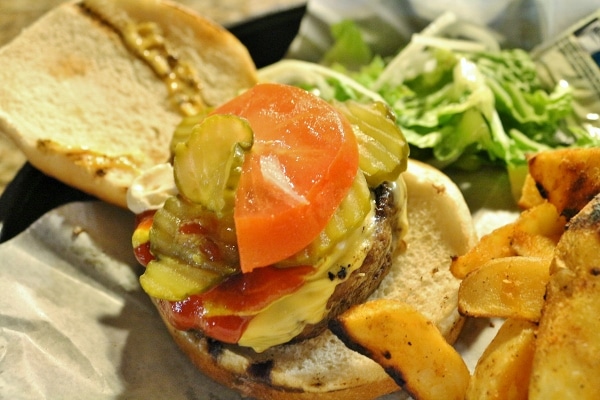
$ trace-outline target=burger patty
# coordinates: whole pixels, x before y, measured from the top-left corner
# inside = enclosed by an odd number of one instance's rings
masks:
[[[347,276],[345,266],[340,266],[337,274],[330,273],[330,279],[336,279],[343,280],[337,286],[327,303],[328,315],[318,323],[307,325],[301,333],[293,339],[294,343],[320,334],[327,328],[328,322],[355,304],[364,302],[378,287],[389,271],[392,265],[392,256],[397,246],[399,234],[399,216],[400,210],[395,199],[392,184],[384,183],[374,190],[376,202],[375,228],[370,248],[360,268],[359,268]]]

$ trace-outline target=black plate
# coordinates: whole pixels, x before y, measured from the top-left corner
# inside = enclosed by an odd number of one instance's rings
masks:
[[[27,162],[18,172],[13,180],[7,186],[0,199],[0,243],[5,241],[15,236],[48,211],[67,202],[93,200],[94,198],[42,173]],[[306,7],[303,5],[268,14],[227,27],[248,49],[255,63],[258,68],[268,65],[281,59],[298,31],[301,20],[305,13]]]

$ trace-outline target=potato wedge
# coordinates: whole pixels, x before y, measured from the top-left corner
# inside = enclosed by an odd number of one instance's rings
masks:
[[[511,245],[513,236],[514,224],[508,224],[498,228],[486,235],[482,236],[478,243],[463,255],[454,258],[450,266],[451,273],[458,279],[462,279],[469,273],[477,269],[487,262],[493,259],[511,256],[515,256],[516,252]]]
[[[527,210],[523,211],[515,223],[512,238],[511,245],[517,255],[547,258],[552,258],[555,247],[565,229],[566,219],[560,216],[555,206],[547,201],[545,201]]]
[[[524,183],[522,187],[521,195],[517,202],[518,206],[522,209],[528,209],[537,205],[545,201],[545,200],[541,195],[532,176],[528,173],[525,178]]]
[[[571,220],[565,233],[559,241],[551,268],[551,274],[539,328],[529,392],[529,399],[597,399],[600,392],[600,316],[600,195],[598,195],[578,214]]]
[[[476,317],[496,317],[526,319],[532,321],[539,320],[544,301],[544,296],[549,276],[549,269],[550,259],[535,257],[528,257],[514,256],[491,260],[480,268],[467,275],[460,285],[458,295],[458,308],[461,315]]]
[[[550,290],[540,323],[529,393],[529,398],[533,400],[542,399],[546,400],[557,399],[597,399],[600,392],[600,322],[599,312],[600,298],[600,276],[576,277],[570,270],[563,270],[553,275],[551,286],[555,288]]]
[[[330,329],[350,348],[378,362],[398,385],[416,399],[426,400],[433,399],[464,399],[470,376],[469,370],[460,355],[444,338],[437,328],[419,312],[404,302],[382,299],[354,306],[334,320],[330,322]]]
[[[600,194],[598,194],[578,215],[569,222],[568,228],[562,236],[557,246],[554,261],[552,265],[551,273],[562,268],[566,268],[574,272],[579,276],[585,277],[589,275],[594,276],[600,275]]]
[[[478,243],[465,254],[453,259],[450,268],[452,274],[459,279],[464,279],[468,274],[494,259],[516,256],[551,258],[557,243],[564,230],[566,219],[559,215],[554,205],[544,200],[531,208],[522,212],[516,221],[500,227],[482,237]]]
[[[480,358],[472,375],[465,398],[469,400],[477,400],[481,399],[492,400],[526,400],[528,390],[535,344],[536,324],[527,320],[507,319]]]
[[[600,148],[571,148],[558,150],[540,152],[528,158],[529,173],[535,181],[540,194],[550,202],[555,205],[559,213],[569,219],[575,215],[600,191]]]

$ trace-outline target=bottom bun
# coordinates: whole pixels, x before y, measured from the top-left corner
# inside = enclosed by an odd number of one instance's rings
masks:
[[[277,346],[262,353],[257,353],[249,349],[217,342],[192,331],[180,331],[165,322],[172,336],[181,349],[204,374],[226,386],[239,391],[243,396],[262,399],[373,399],[400,389],[377,363],[349,349],[328,330],[314,338],[297,343]],[[436,324],[448,341],[454,343],[462,327],[463,320],[457,312],[457,295],[459,283],[448,270],[452,257],[465,253],[475,242],[476,238],[469,210],[460,191],[448,177],[436,169],[414,161],[409,161],[408,171],[402,175],[407,185],[409,231],[405,238],[406,246],[401,248],[388,275],[370,298],[386,297],[408,302]]]

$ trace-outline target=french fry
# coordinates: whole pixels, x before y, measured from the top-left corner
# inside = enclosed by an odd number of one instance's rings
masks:
[[[476,317],[496,317],[525,319],[532,321],[539,320],[544,300],[544,295],[549,277],[549,269],[550,259],[535,257],[512,256],[491,260],[478,269],[467,275],[460,285],[458,295],[458,308],[461,315]]]
[[[489,400],[526,400],[528,391],[533,356],[535,345],[536,324],[529,321],[513,319],[506,320],[480,358],[476,366],[468,387],[465,399],[470,400],[484,399]]]
[[[557,245],[556,254],[551,267],[551,274],[536,343],[529,394],[529,399],[596,399],[600,393],[600,305],[600,195],[597,195],[585,208],[570,221],[568,228]]]
[[[464,399],[470,376],[469,370],[460,355],[444,338],[438,329],[420,313],[404,302],[381,299],[354,306],[330,323],[330,329],[350,348],[372,359],[381,365],[397,384],[416,399],[424,400],[435,399]]]
[[[590,201],[600,190],[600,148],[572,148],[552,151],[544,151],[529,157],[528,162],[529,173],[535,181],[540,194],[550,202],[555,205],[559,213],[570,219]]]
[[[511,245],[513,235],[514,225],[509,224],[500,227],[482,237],[477,244],[466,253],[453,259],[450,268],[451,273],[458,279],[462,279],[469,273],[475,270],[487,262],[493,259],[511,256],[515,256],[516,252]]]

